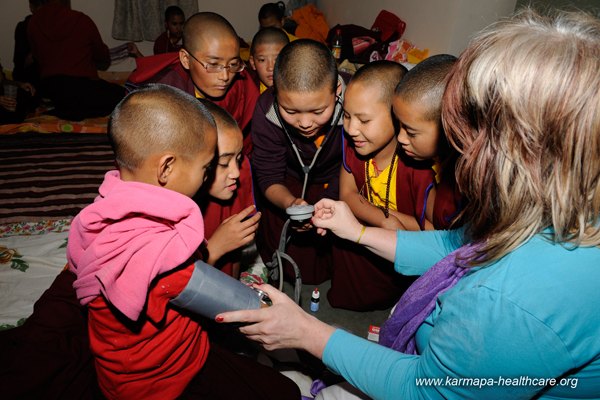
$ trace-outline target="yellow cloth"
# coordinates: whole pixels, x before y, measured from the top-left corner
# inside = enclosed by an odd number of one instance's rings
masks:
[[[371,159],[368,163],[368,171],[370,179],[371,193],[369,193],[369,201],[376,206],[385,207],[386,190],[388,178],[390,171],[390,166],[386,167],[377,177],[376,172]],[[396,190],[396,181],[398,160],[395,161],[392,172],[392,178],[390,182],[389,201],[389,210],[397,211]]]
[[[294,34],[299,38],[304,38],[313,39],[322,43],[326,43],[327,36],[329,31],[329,26],[322,11],[321,11],[313,4],[308,4],[295,10],[294,10],[291,17],[298,25]]]
[[[297,37],[283,29],[283,30],[286,34],[290,42],[294,41],[298,39],[298,37]]]
[[[437,162],[436,162],[432,165],[432,169],[435,173],[435,180],[437,184],[439,184],[441,179],[441,165]]]
[[[267,86],[262,83],[262,82],[261,80],[259,87],[260,94],[262,94],[264,91],[268,89]]]
[[[247,62],[249,61],[250,53],[250,49],[249,47],[247,48],[240,48],[240,57],[243,61]]]
[[[205,98],[204,97],[203,95],[196,87],[194,88],[195,92],[195,97],[199,99]]]

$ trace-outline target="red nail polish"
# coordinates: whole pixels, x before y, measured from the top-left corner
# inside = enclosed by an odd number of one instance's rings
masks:
[[[223,322],[223,318],[224,319],[222,316],[218,316],[215,318],[216,322]]]

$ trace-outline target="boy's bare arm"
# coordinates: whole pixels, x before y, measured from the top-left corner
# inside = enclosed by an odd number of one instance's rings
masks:
[[[346,202],[355,216],[369,226],[379,227],[387,229],[404,229],[400,221],[391,215],[386,219],[381,209],[372,204],[360,193],[355,181],[354,176],[350,173],[342,166],[340,170],[340,200]]]
[[[273,184],[266,189],[264,194],[267,199],[276,206],[284,210],[290,206],[295,205],[308,204],[304,199],[296,198],[283,184]]]
[[[436,189],[434,185],[430,190],[427,198],[425,214],[425,230],[434,230],[433,221],[433,214],[436,195]]]
[[[411,231],[416,231],[420,230],[419,224],[416,218],[413,216],[396,211],[390,210],[390,218],[394,218],[401,222],[403,227],[399,229]],[[426,225],[427,223],[429,221],[426,221]],[[429,228],[432,229],[434,228]]]

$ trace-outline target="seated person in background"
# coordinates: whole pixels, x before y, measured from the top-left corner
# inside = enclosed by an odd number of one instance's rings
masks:
[[[597,108],[600,103],[600,19],[587,13],[557,13],[546,17],[526,9],[514,17],[497,22],[475,36],[449,74],[442,104],[442,121],[450,143],[459,151],[456,173],[457,181],[467,200],[463,212],[466,229],[422,232],[392,231],[369,226],[362,236],[361,243],[389,260],[394,260],[398,272],[411,270],[422,275],[405,294],[381,330],[378,345],[330,326],[303,312],[291,299],[267,285],[263,285],[274,305],[264,310],[238,311],[215,316],[217,321],[245,323],[239,330],[270,349],[299,348],[309,351],[373,399],[598,399],[600,380],[600,316],[598,312],[600,271],[600,115]],[[361,226],[344,203],[323,199],[316,207],[313,223],[353,242],[360,235]],[[437,380],[446,384],[421,384]]]
[[[182,46],[183,28],[185,21],[185,16],[183,10],[177,6],[169,6],[165,11],[165,31],[155,40],[153,50],[154,54],[173,52],[179,51]]]
[[[36,93],[35,87],[28,82],[11,81],[7,80],[1,64],[0,65],[0,89],[2,91],[0,95],[0,123],[5,124],[22,122],[26,116],[27,112],[32,110],[35,106],[34,97]]]
[[[367,226],[374,226],[392,230],[400,229],[419,230],[426,226],[425,215],[427,192],[433,181],[433,175],[428,163],[418,163],[402,154],[397,139],[398,126],[392,113],[392,100],[394,89],[406,72],[406,67],[391,61],[375,61],[360,68],[352,78],[347,88],[344,98],[345,159],[340,171],[340,199],[347,203],[356,217]],[[385,309],[392,306],[413,280],[395,273],[391,262],[375,256],[361,245],[338,239],[333,252],[337,267],[333,270],[332,285],[327,295],[330,304],[335,307],[357,310]]]
[[[70,2],[66,0],[47,0],[32,16],[28,25],[28,37],[34,59],[39,64],[41,80],[40,94],[51,99],[55,108],[54,114],[63,119],[77,120],[108,115],[125,94],[124,87],[103,80],[98,77],[98,70],[106,70],[110,65],[110,56],[109,49],[104,43],[94,22],[85,14],[70,9]]]
[[[218,14],[210,12],[201,12],[192,16],[186,21],[183,31],[183,47],[178,54],[171,53],[137,59],[137,68],[129,78],[129,86],[134,88],[143,83],[164,83],[178,88],[198,98],[205,98],[224,108],[233,116],[244,134],[244,154],[249,155],[252,146],[249,135],[250,123],[259,94],[258,89],[248,71],[244,71],[245,66],[239,56],[239,39],[234,29],[226,19]]]
[[[198,248],[204,240],[203,221],[199,208],[191,198],[204,182],[215,155],[217,136],[214,120],[206,108],[193,97],[175,88],[163,85],[153,85],[131,94],[118,105],[111,116],[108,130],[114,148],[118,170],[108,172],[99,190],[100,196],[73,220],[67,250],[68,267],[78,276],[73,285],[81,304],[87,306],[90,341],[100,388],[106,398],[160,398],[193,397],[202,392],[206,398],[263,398],[299,395],[298,387],[282,375],[249,359],[229,352],[211,343],[198,318],[172,305],[171,301],[183,291],[191,278],[199,255]]]
[[[237,279],[240,273],[241,248],[253,242],[260,218],[260,212],[255,213],[254,200],[252,190],[252,179],[249,161],[242,153],[243,138],[242,133],[233,117],[224,109],[205,99],[200,100],[211,113],[216,122],[218,141],[218,154],[213,178],[208,189],[208,196],[203,190],[195,197],[203,214],[205,235],[208,239],[206,247],[207,253],[204,258],[206,262]]]
[[[32,15],[28,15],[25,19],[17,24],[14,35],[15,43],[13,59],[14,66],[13,73],[13,79],[17,81],[28,82],[35,86],[39,86],[40,76],[39,67],[33,57],[27,34],[27,27]],[[29,0],[29,8],[32,14],[36,12],[39,7],[43,4],[43,0]]]
[[[293,25],[289,21],[285,16],[285,6],[284,2],[280,1],[276,3],[264,3],[259,10],[258,19],[260,29],[268,27],[283,29],[290,42],[299,38],[288,32],[289,27]]]
[[[261,95],[254,114],[251,134],[254,147],[251,160],[259,196],[259,208],[263,214],[257,237],[257,245],[263,262],[271,261],[274,251],[278,248],[283,226],[288,219],[285,210],[292,205],[313,204],[323,197],[338,198],[339,186],[339,171],[342,159],[342,99],[345,84],[342,77],[338,75],[336,63],[327,47],[320,43],[310,40],[297,40],[284,47],[277,59],[274,72],[274,87]],[[303,282],[317,285],[330,278],[333,262],[330,238],[321,238],[311,230],[304,232],[295,232],[286,249],[286,253],[292,257],[300,268]],[[283,273],[287,279],[296,279],[291,267],[287,262]],[[303,166],[311,166],[308,174]]]
[[[273,72],[276,59],[282,48],[290,42],[284,31],[278,28],[268,27],[259,30],[255,35],[252,41],[249,60],[250,65],[258,77],[259,82],[259,90],[261,94],[268,88],[273,86]]]
[[[448,229],[463,205],[462,197],[456,185],[455,165],[458,154],[448,143],[441,121],[442,98],[446,83],[446,77],[456,61],[456,56],[442,54],[432,56],[421,62],[408,72],[395,89],[393,101],[393,111],[400,123],[398,141],[402,147],[402,152],[417,161],[428,161],[433,163],[432,167],[435,173],[435,180],[429,191],[425,216],[429,226],[438,229]]]

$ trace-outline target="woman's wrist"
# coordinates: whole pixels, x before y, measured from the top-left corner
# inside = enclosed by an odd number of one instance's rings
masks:
[[[367,231],[367,226],[363,224],[356,220],[355,223],[343,231],[339,230],[340,231],[332,230],[338,236],[349,241],[360,244],[364,242],[364,238]]]
[[[362,227],[358,236],[358,237],[355,242],[358,244],[359,244],[366,230],[366,226],[364,225],[362,225]]]
[[[322,360],[323,353],[328,341],[335,330],[335,328],[323,322],[311,315],[307,315],[308,319],[307,322],[307,326],[302,335],[300,347],[314,356]]]

